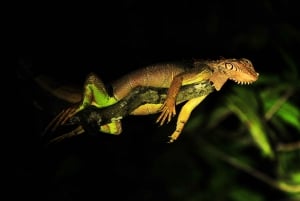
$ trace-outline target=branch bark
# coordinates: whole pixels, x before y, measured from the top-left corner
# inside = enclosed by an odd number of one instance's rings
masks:
[[[66,125],[71,126],[72,130],[66,133],[66,128],[61,128],[64,132],[55,136],[50,137],[51,139],[47,145],[61,141],[67,138],[70,138],[82,134],[86,131],[89,133],[95,133],[99,132],[99,126],[109,123],[114,119],[120,119],[124,118],[129,115],[135,110],[141,106],[145,104],[163,104],[165,99],[166,99],[168,88],[143,87],[141,86],[132,90],[130,94],[118,102],[113,105],[103,108],[98,108],[94,106],[89,106],[79,112],[73,117],[69,121]],[[201,81],[201,82],[189,85],[182,86],[177,96],[176,105],[196,97],[205,96],[213,92],[215,88],[212,85],[208,80]],[[76,126],[74,130],[74,125],[78,125]]]
[[[79,112],[70,120],[72,124],[79,124],[85,127],[88,127],[92,124],[96,124],[99,126],[109,123],[113,119],[121,119],[131,114],[135,110],[141,106],[145,104],[162,104],[166,98],[167,94],[167,88],[143,87],[135,87],[130,94],[115,104],[104,108],[98,108],[94,106],[89,106],[83,110]],[[176,105],[196,97],[203,96],[207,95],[214,91],[214,88],[208,80],[203,80],[201,82],[181,87],[181,88],[176,100]]]

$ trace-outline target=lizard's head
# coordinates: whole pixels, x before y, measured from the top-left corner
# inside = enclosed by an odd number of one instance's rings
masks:
[[[221,71],[228,76],[228,79],[232,80],[239,84],[249,84],[255,82],[258,78],[259,75],[255,70],[251,61],[247,59],[243,58],[239,59],[228,59],[220,60],[220,64],[218,66],[219,70]]]
[[[214,84],[216,90],[220,90],[223,85],[226,81],[227,79],[232,80],[239,84],[249,84],[255,82],[258,78],[259,75],[255,70],[250,60],[243,58],[239,59],[222,59],[211,62],[210,65],[213,71],[213,75],[210,79]]]

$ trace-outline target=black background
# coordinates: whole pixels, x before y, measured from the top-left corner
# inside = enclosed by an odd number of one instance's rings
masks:
[[[299,19],[297,6],[289,1],[229,1],[128,1],[118,2],[98,2],[90,5],[72,2],[64,5],[60,3],[51,3],[37,6],[33,13],[20,7],[17,13],[21,13],[16,23],[17,35],[13,41],[14,61],[18,67],[26,65],[36,74],[42,73],[67,82],[82,84],[87,73],[94,71],[106,82],[116,79],[128,72],[146,65],[162,61],[177,61],[195,58],[204,59],[215,59],[221,57],[247,58],[252,61],[258,72],[263,73],[274,72],[279,74],[284,71],[283,62],[279,57],[278,50],[283,49],[299,62],[298,52],[299,48]],[[42,200],[168,200],[164,186],[151,175],[151,165],[157,156],[169,149],[176,149],[176,143],[171,145],[164,143],[167,138],[167,132],[172,131],[172,125],[166,128],[160,128],[154,124],[156,116],[130,117],[123,122],[123,133],[118,137],[109,135],[83,136],[46,149],[40,144],[40,133],[50,117],[36,108],[33,103],[38,94],[29,83],[17,78],[16,103],[17,114],[13,118],[18,120],[10,130],[12,137],[7,150],[10,154],[8,164],[12,166],[13,173],[7,185],[13,189],[11,196],[37,196]],[[107,195],[112,199],[104,199]]]

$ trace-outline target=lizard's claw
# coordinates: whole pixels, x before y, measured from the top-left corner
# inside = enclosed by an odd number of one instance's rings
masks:
[[[173,142],[179,137],[180,133],[179,131],[175,131],[172,135],[169,136],[170,140],[169,139],[168,143],[172,143]]]
[[[77,106],[72,106],[60,112],[47,126],[44,132],[44,136],[49,130],[52,132],[54,132],[58,127],[63,125],[70,120],[70,118],[74,116],[76,114],[77,110]]]
[[[159,123],[160,121],[160,126],[163,125],[166,120],[167,120],[167,124],[168,123],[170,122],[172,117],[175,115],[176,115],[175,103],[171,101],[167,101],[162,105],[161,109],[161,113],[157,120],[156,119],[156,123]]]

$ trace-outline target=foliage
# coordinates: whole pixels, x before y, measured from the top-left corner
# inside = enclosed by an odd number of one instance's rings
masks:
[[[43,95],[31,84],[19,79],[19,75],[13,76],[16,80],[16,87],[8,87],[9,91],[15,94],[15,98],[9,98],[7,106],[18,109],[5,119],[14,123],[9,132],[2,135],[13,137],[5,153],[10,159],[5,165],[10,164],[14,174],[9,174],[10,182],[5,185],[11,187],[10,197],[42,194],[38,200],[109,200],[152,201],[284,201],[293,201],[300,200],[299,190],[300,180],[300,148],[299,49],[300,45],[299,8],[296,1],[274,1],[268,0],[236,1],[143,1],[132,0],[119,3],[111,1],[102,2],[100,6],[88,7],[85,13],[83,3],[76,9],[76,4],[56,6],[38,26],[48,34],[41,37],[37,60],[34,72],[48,74],[66,82],[75,81],[80,87],[85,76],[91,72],[97,72],[106,81],[112,81],[130,71],[152,63],[190,59],[214,59],[219,56],[228,57],[245,57],[251,60],[260,75],[259,80],[251,85],[236,85],[229,80],[220,91],[210,94],[193,112],[183,132],[177,141],[171,144],[166,143],[167,137],[174,130],[175,121],[158,128],[155,124],[156,115],[144,117],[130,117],[122,119],[123,132],[120,136],[100,134],[96,136],[81,135],[44,150],[39,141],[40,132],[49,121],[49,114],[37,108],[57,109],[56,102],[52,101],[44,108],[36,97]],[[22,7],[21,17],[15,19],[23,21],[24,25],[13,24],[22,37],[13,37],[17,42],[11,44],[12,49],[21,40],[25,40],[27,44],[20,44],[20,51],[27,55],[32,64],[30,54],[31,40],[27,36],[31,20],[23,20],[24,16],[30,16],[28,10]]]
[[[252,177],[263,182],[267,186],[276,189],[275,192],[286,195],[288,197],[296,199],[300,197],[300,183],[299,179],[300,169],[300,109],[297,103],[297,95],[300,90],[299,75],[292,58],[287,59],[287,55],[281,54],[286,61],[284,69],[288,72],[294,72],[292,77],[273,73],[262,73],[258,81],[253,86],[244,86],[236,85],[231,87],[221,99],[214,106],[208,117],[205,110],[196,114],[195,120],[192,119],[188,127],[194,141],[202,142],[196,147],[200,152],[199,160],[204,160],[210,165],[214,167],[218,167],[215,161],[208,158],[206,154],[215,156],[215,159],[221,160],[240,171],[246,173]],[[238,175],[231,175],[226,178],[232,180],[233,187],[227,192],[227,198],[233,200],[262,200],[269,199],[263,194],[267,192],[259,192],[251,186],[245,187],[243,183],[240,187]],[[220,180],[220,175],[214,173],[210,179],[215,181]],[[197,135],[197,129],[210,135],[201,136]],[[221,189],[209,189],[208,192],[217,191],[221,191]],[[225,168],[227,173],[228,167]]]

